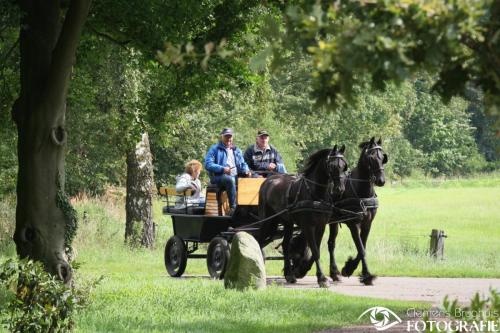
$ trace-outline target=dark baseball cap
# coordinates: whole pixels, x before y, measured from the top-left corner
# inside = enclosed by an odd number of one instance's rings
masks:
[[[232,137],[233,133],[233,129],[231,128],[223,128],[223,129],[220,134],[221,135],[225,136],[227,135],[231,135]]]
[[[258,129],[257,136],[261,137],[259,136],[263,136],[265,135],[269,136],[269,134],[266,130],[262,129],[260,129],[259,131]]]

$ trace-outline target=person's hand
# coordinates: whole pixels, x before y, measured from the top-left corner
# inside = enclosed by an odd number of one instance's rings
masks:
[[[277,165],[274,163],[270,163],[268,167],[268,170],[272,171],[276,169]]]
[[[245,174],[246,177],[251,177],[252,174],[251,171],[247,171]]]
[[[229,175],[231,172],[231,168],[229,167],[224,167],[224,173]]]

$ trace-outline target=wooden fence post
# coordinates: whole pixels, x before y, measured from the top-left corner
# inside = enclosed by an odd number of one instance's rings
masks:
[[[445,234],[443,230],[441,230],[433,229],[431,234],[430,237],[430,255],[431,257],[443,259],[444,257],[444,240],[447,236]]]

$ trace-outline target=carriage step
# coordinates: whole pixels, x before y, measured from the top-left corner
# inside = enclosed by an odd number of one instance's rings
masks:
[[[205,254],[187,254],[189,255],[186,257],[191,258],[200,259],[205,258],[208,256]]]

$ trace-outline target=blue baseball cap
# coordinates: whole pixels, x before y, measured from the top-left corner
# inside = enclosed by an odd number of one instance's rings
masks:
[[[233,133],[233,129],[231,128],[223,128],[223,129],[220,134],[221,135],[225,136],[227,135],[231,135],[232,137]]]

